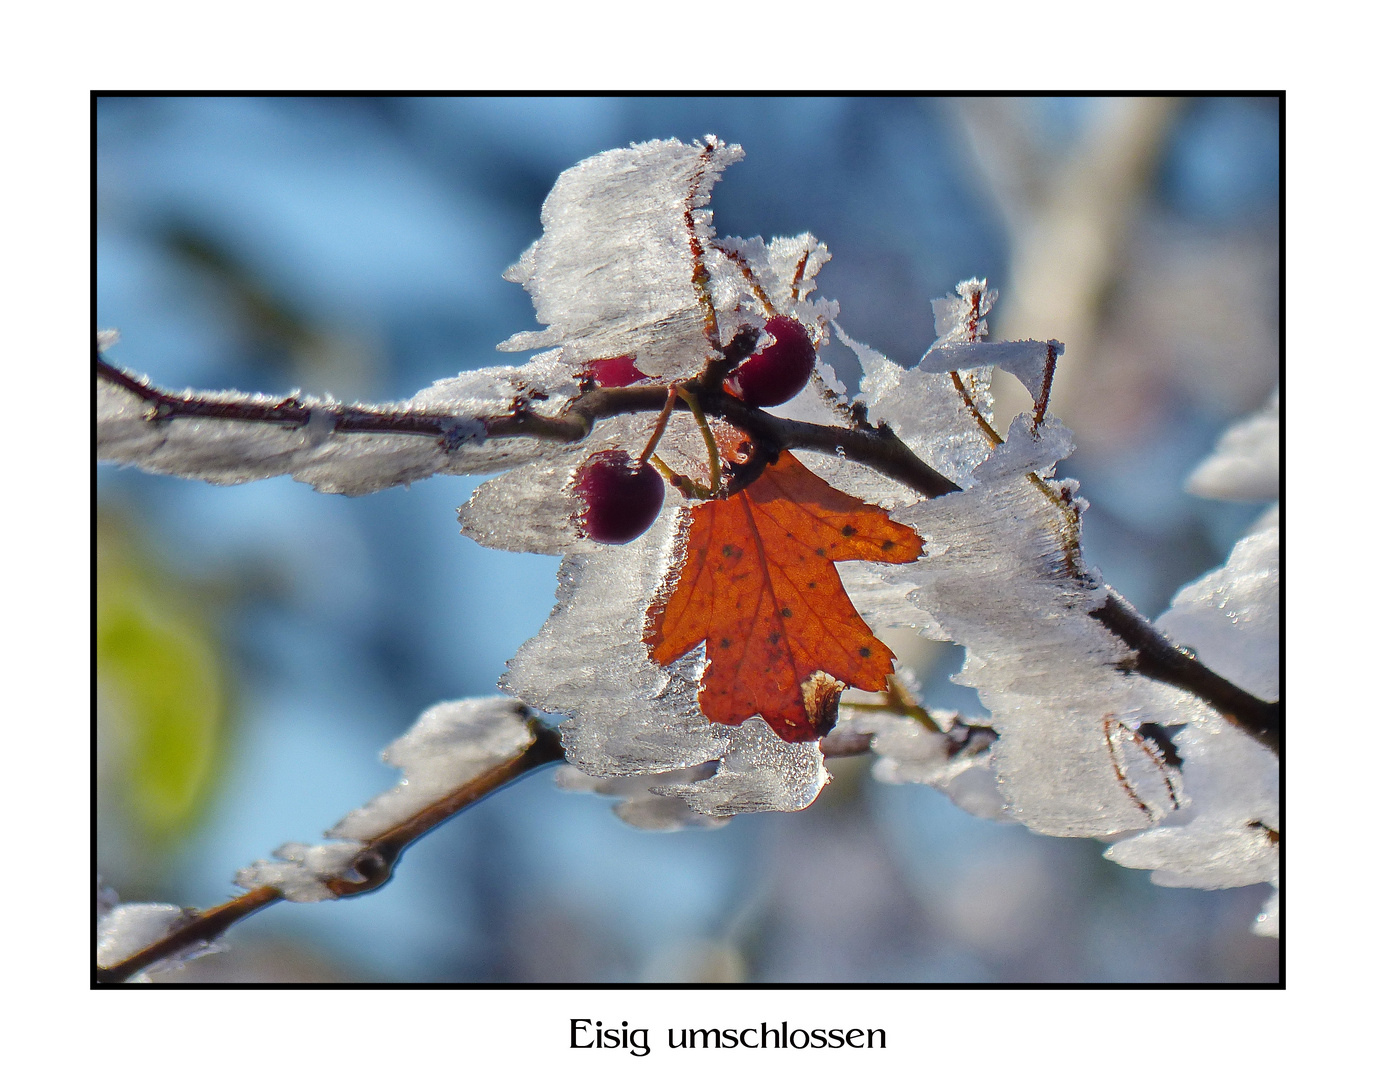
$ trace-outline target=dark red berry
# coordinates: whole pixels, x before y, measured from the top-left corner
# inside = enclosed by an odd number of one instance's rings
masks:
[[[588,363],[584,373],[600,387],[623,387],[648,377],[635,366],[635,355],[624,355],[615,357],[593,360]]]
[[[636,465],[624,450],[612,449],[594,454],[577,469],[574,488],[584,507],[578,519],[584,535],[598,543],[624,544],[643,534],[656,519],[663,503],[664,484],[658,472],[650,464]]]
[[[792,318],[777,316],[766,322],[766,330],[775,340],[774,344],[747,358],[726,382],[747,404],[764,407],[779,405],[793,398],[808,381],[816,359],[815,348],[804,327]]]

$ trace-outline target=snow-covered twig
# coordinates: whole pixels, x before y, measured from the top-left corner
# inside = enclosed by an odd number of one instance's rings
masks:
[[[240,920],[281,900],[308,901],[349,897],[374,890],[386,884],[401,853],[423,835],[496,790],[545,765],[565,759],[557,733],[536,721],[518,701],[494,698],[440,704],[426,711],[408,733],[384,751],[384,760],[406,769],[402,783],[350,814],[328,832],[331,842],[313,846],[289,844],[278,850],[278,860],[261,861],[239,872],[235,881],[249,891],[218,906],[175,920],[164,935],[96,971],[98,983],[121,983],[154,964],[214,940]]]

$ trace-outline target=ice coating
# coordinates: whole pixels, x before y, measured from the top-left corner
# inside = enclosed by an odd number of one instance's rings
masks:
[[[1279,699],[1280,601],[1280,525],[1272,524],[1239,539],[1225,565],[1179,590],[1168,610],[1157,620],[1158,627],[1176,642],[1192,649],[1201,661],[1226,678],[1259,698],[1269,701]]]
[[[1218,716],[1193,722],[1176,736],[1190,799],[1188,807],[1157,827],[1113,844],[1104,854],[1120,864],[1153,871],[1152,880],[1159,885],[1204,888],[1234,887],[1274,880],[1279,870],[1279,765],[1274,754]]]
[[[643,615],[675,563],[678,496],[645,536],[617,550],[579,537],[567,488],[577,464],[602,447],[637,451],[654,419],[644,415],[604,421],[579,445],[488,438],[479,418],[525,408],[553,416],[577,393],[576,376],[596,360],[633,356],[637,368],[658,381],[696,373],[709,353],[706,296],[711,297],[723,343],[741,326],[762,327],[771,310],[797,317],[821,340],[839,313],[836,304],[811,297],[827,249],[809,235],[775,241],[714,239],[707,203],[712,184],[741,151],[709,137],[705,143],[653,142],[597,156],[563,173],[543,210],[544,235],[509,273],[530,292],[544,330],[515,336],[508,349],[561,345],[521,366],[461,374],[388,409],[447,416],[446,436],[342,435],[333,430],[328,399],[302,399],[313,418],[298,427],[196,419],[151,421],[139,396],[102,381],[97,399],[101,456],[155,470],[231,484],[286,472],[323,490],[359,494],[441,472],[508,471],[480,488],[463,512],[464,530],[487,545],[563,555],[558,604],[542,632],[513,659],[506,682],[542,708],[570,716],[563,731],[570,758],[624,798],[617,812],[643,826],[806,806],[827,779],[816,744],[784,744],[757,720],[732,728],[708,724],[696,708],[701,652],[662,669],[647,659]],[[1004,446],[979,418],[993,414],[985,369],[953,379],[946,369],[997,363],[1015,372],[1036,396],[1053,342],[984,342],[993,290],[973,278],[933,305],[938,340],[916,370],[907,370],[836,330],[860,360],[868,419],[891,426],[919,456],[967,490],[914,505],[909,491],[856,462],[813,453],[807,463],[835,486],[888,509],[928,538],[929,557],[898,569],[846,563],[840,573],[870,625],[908,625],[968,647],[963,680],[979,689],[1001,737],[988,751],[951,755],[949,738],[902,716],[865,717],[885,779],[931,782],[977,813],[1002,808],[1040,832],[1101,835],[1148,830],[1113,846],[1112,858],[1157,870],[1162,883],[1217,885],[1275,878],[1275,758],[1189,694],[1123,671],[1131,652],[1089,615],[1105,596],[1093,574],[1080,565],[1074,482],[1051,480],[1051,467],[1071,450],[1068,433],[1055,422],[1016,425]],[[1277,531],[1268,520],[1222,571],[1183,591],[1160,625],[1229,677],[1265,697],[1275,685]],[[490,756],[481,739],[462,753],[439,722],[393,744],[407,779],[332,830],[342,842],[283,846],[278,859],[243,870],[243,883],[278,886],[294,900],[333,897],[325,882],[352,879],[361,841]],[[1225,498],[1269,498],[1278,486],[1278,401],[1231,432],[1191,481],[1193,490]],[[702,444],[688,417],[677,415],[660,451],[674,468],[702,479]],[[844,423],[820,377],[780,411],[815,423]],[[520,740],[494,719],[494,743],[505,753]],[[431,789],[419,772],[433,752],[440,763]],[[269,405],[272,399],[223,393],[218,400]],[[709,279],[692,281],[699,258]]]
[[[824,340],[825,328],[840,313],[837,302],[818,297],[812,298],[816,275],[831,257],[826,245],[806,232],[795,237],[775,238],[766,244],[760,236],[746,240],[732,236],[717,241],[716,248],[738,266],[743,262],[749,267],[750,281],[737,274],[718,271],[712,282],[713,298],[718,310],[730,310],[739,303],[758,308],[752,284],[763,292],[774,312],[792,317],[804,325],[816,328],[820,340]],[[714,264],[720,268],[725,261],[715,257]]]
[[[706,721],[696,703],[702,650],[665,668],[653,663],[642,639],[646,610],[670,571],[677,542],[679,508],[668,508],[643,536],[625,545],[597,545],[566,557],[560,566],[555,608],[538,635],[521,646],[504,676],[503,687],[537,708],[570,717],[561,727],[566,754],[571,762],[592,775],[605,776],[668,771],[694,766],[721,757],[729,741],[726,730]]]
[[[523,285],[531,295],[538,321],[548,329],[517,334],[498,347],[513,351],[561,345],[570,364],[633,353],[638,368],[649,376],[685,377],[699,370],[705,358],[706,315],[694,285],[694,242],[704,249],[713,235],[710,210],[706,208],[711,189],[725,168],[745,156],[741,148],[708,136],[703,143],[684,144],[676,139],[651,141],[596,155],[561,173],[541,211],[543,234],[507,272],[507,279]]]
[[[713,777],[673,788],[697,812],[719,815],[758,810],[792,810],[809,804],[826,780],[819,752],[792,749],[763,724],[750,721],[738,728],[711,723],[703,716],[696,700],[704,661],[702,648],[665,667],[654,663],[643,640],[646,613],[677,561],[682,507],[667,508],[647,533],[626,545],[585,545],[561,563],[555,609],[538,635],[524,644],[510,663],[502,685],[537,708],[570,717],[560,726],[566,755],[581,771],[600,777],[670,772],[714,761],[724,762]],[[764,727],[768,738],[754,730]]]
[[[548,456],[559,447],[528,437],[488,439],[481,417],[510,415],[517,400],[537,391],[541,412],[553,416],[576,390],[556,359],[548,355],[523,366],[480,369],[438,382],[407,401],[362,407],[394,413],[438,415],[446,419],[444,436],[335,432],[330,400],[301,396],[294,403],[312,411],[307,423],[294,425],[204,417],[149,418],[149,404],[130,390],[101,378],[97,378],[97,455],[100,460],[136,465],[145,471],[175,475],[220,484],[235,484],[287,474],[324,492],[360,495],[420,480],[438,473],[467,474],[491,472]],[[197,395],[201,399],[232,404],[272,406],[281,399],[228,391]]]
[[[1039,399],[1048,375],[1049,366],[1064,353],[1065,345],[1056,341],[1019,340],[1010,342],[960,342],[933,345],[919,362],[918,369],[925,372],[947,372],[997,366],[1017,378],[1035,399]]]
[[[958,283],[955,293],[932,301],[937,338],[917,365],[919,370],[931,373],[959,371],[998,366],[1019,380],[1036,401],[1044,402],[1056,358],[1064,353],[1065,346],[1059,342],[1030,340],[987,342],[987,315],[998,295],[983,279],[969,279]],[[987,415],[993,415],[988,409],[981,409]]]
[[[863,371],[860,400],[867,406],[869,422],[888,424],[921,459],[961,487],[968,487],[974,468],[988,456],[991,448],[987,437],[949,375],[902,368],[872,348],[851,339],[840,326],[835,326],[839,340],[856,354]],[[985,417],[994,414],[988,370],[977,370],[962,377],[974,407]]]
[[[1146,723],[1164,727],[1212,714],[1194,696],[1120,669],[1130,656],[1127,646],[1089,616],[1105,599],[1098,580],[1079,563],[1078,520],[1083,507],[1071,483],[1049,479],[1055,463],[1072,450],[1069,432],[1053,418],[1034,429],[1026,414],[1015,421],[1008,440],[974,471],[971,488],[896,510],[890,515],[926,537],[929,554],[915,563],[896,567],[869,566],[844,579],[853,599],[873,625],[913,625],[930,637],[956,641],[967,647],[966,665],[957,680],[977,689],[999,737],[989,753],[1011,816],[1037,831],[1058,835],[1105,835],[1144,828],[1172,813],[1184,801],[1178,771],[1139,729]]]
[[[519,702],[505,696],[442,702],[428,708],[409,730],[383,750],[382,761],[401,769],[404,777],[397,785],[347,815],[325,834],[332,841],[312,846],[291,841],[274,851],[274,860],[260,860],[237,872],[234,883],[246,889],[271,886],[292,902],[312,902],[336,898],[330,882],[364,882],[364,878],[354,867],[354,861],[370,843],[461,789],[471,781],[495,767],[518,757],[534,740],[529,711]]]
[[[716,772],[710,778],[689,784],[669,785],[656,789],[663,794],[681,796],[694,811],[714,816],[727,816],[739,813],[800,810],[810,805],[830,778],[817,742],[786,743],[761,719],[749,719],[737,727],[719,728],[729,733],[729,745]]]
[[[697,813],[681,796],[660,794],[660,790],[667,785],[691,784],[712,775],[713,765],[702,765],[692,768],[664,773],[600,778],[591,776],[571,766],[560,766],[555,775],[557,786],[569,791],[594,793],[616,799],[612,809],[623,822],[648,831],[675,831],[686,828],[718,828],[726,824],[730,818]]]
[[[1221,717],[1213,714],[1182,731],[1177,739],[1190,795],[1189,807],[1152,830],[1112,845],[1105,855],[1125,865],[1154,870],[1153,880],[1162,885],[1220,888],[1272,881],[1279,871],[1279,758]],[[1272,525],[1239,540],[1225,565],[1182,589],[1156,624],[1178,641],[1190,645],[1206,665],[1267,701],[1279,695],[1279,526]]]
[[[572,445],[553,447],[539,459],[483,482],[458,514],[465,533],[483,545],[504,550],[564,555],[576,552],[596,552],[605,547],[581,535],[576,520],[582,508],[573,487],[578,466],[607,449],[624,449],[634,458],[650,436],[656,420],[652,414],[632,414],[599,421],[589,436]],[[702,439],[689,416],[680,413],[672,419],[658,452],[680,471],[691,471],[690,454],[702,457]],[[681,500],[675,491],[668,489],[661,517]]]
[[[1197,466],[1186,482],[1186,489],[1195,495],[1240,501],[1276,499],[1279,495],[1279,441],[1280,435],[1279,392],[1278,388],[1263,409],[1237,423],[1224,432],[1212,454]]]
[[[1104,854],[1123,865],[1152,870],[1153,881],[1160,885],[1203,888],[1233,887],[1269,881],[1278,889],[1281,828],[1279,800],[1279,759],[1224,719],[1213,715],[1183,731],[1178,740],[1190,794],[1189,807],[1151,830],[1114,844]],[[1263,700],[1278,700],[1280,689],[1280,531],[1278,510],[1273,506],[1234,547],[1225,565],[1181,589],[1156,624],[1173,639],[1192,648],[1203,663]],[[1187,488],[1197,494],[1241,500],[1271,498],[1279,495],[1279,401],[1277,393],[1265,409],[1228,430],[1213,453],[1188,479]],[[1258,935],[1278,937],[1280,898],[1274,891],[1253,926]]]
[[[145,948],[163,939],[192,913],[178,906],[164,903],[119,903],[100,915],[97,922],[96,965],[105,968],[112,967]]]
[[[1007,820],[1003,798],[992,769],[989,749],[996,737],[988,727],[967,725],[956,713],[941,709],[921,710],[940,730],[934,730],[907,712],[888,694],[850,690],[844,695],[834,736],[870,735],[870,750],[877,756],[872,775],[884,783],[919,783],[941,790],[957,805],[975,816]],[[909,670],[900,667],[893,676],[911,702],[920,709],[921,689]]]
[[[454,792],[487,771],[519,756],[534,741],[529,712],[521,703],[505,696],[442,702],[428,708],[408,731],[383,751],[381,760],[404,771],[400,784],[353,811],[326,833],[327,837],[370,841]]]
[[[274,850],[274,860],[259,860],[235,873],[234,881],[239,887],[249,890],[264,887],[276,889],[288,900],[294,902],[315,902],[335,899],[337,894],[328,887],[330,881],[362,882],[364,877],[353,868],[354,861],[366,845],[357,841],[337,841],[318,845],[289,842]]]

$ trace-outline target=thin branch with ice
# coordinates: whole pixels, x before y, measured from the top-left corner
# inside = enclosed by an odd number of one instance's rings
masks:
[[[288,472],[324,490],[360,493],[442,472],[480,472],[534,458],[531,448],[505,455],[493,450],[464,461],[460,449],[520,438],[564,444],[582,440],[599,420],[634,413],[658,413],[665,407],[663,387],[652,385],[596,389],[574,397],[556,416],[537,413],[518,389],[508,401],[509,412],[454,414],[424,407],[426,394],[394,407],[349,406],[291,396],[277,399],[239,394],[170,394],[96,356],[97,381],[135,396],[141,407],[98,416],[99,456],[148,469],[233,483]],[[747,432],[756,443],[755,455],[732,479],[727,490],[743,488],[782,449],[803,449],[832,454],[870,467],[929,499],[963,490],[924,461],[887,425],[830,426],[788,419],[751,407],[715,386],[696,379],[685,383],[704,411]],[[1090,614],[1136,652],[1133,671],[1188,691],[1215,708],[1273,752],[1279,752],[1280,706],[1240,690],[1171,642],[1111,589],[1103,606]],[[246,462],[247,435],[223,440],[203,422],[237,428],[285,429],[289,436],[321,426],[331,438],[332,458],[309,445]],[[412,437],[409,450],[392,444],[351,448],[341,436],[360,438],[425,436],[425,450]],[[174,437],[164,426],[180,419],[198,421],[196,427]],[[487,379],[524,369],[490,369],[469,374]],[[498,407],[503,399],[489,394],[486,402]],[[428,454],[428,468],[412,460]],[[525,385],[509,375],[506,387]],[[154,432],[140,439],[139,427]],[[688,410],[681,399],[673,407]],[[149,439],[163,440],[150,449]],[[214,467],[204,463],[216,454]]]
[[[125,949],[115,935],[102,948],[104,963],[97,968],[97,982],[119,984],[155,964],[214,941],[236,922],[283,899],[299,902],[344,898],[372,891],[387,883],[402,852],[423,835],[506,784],[564,757],[557,733],[536,721],[520,701],[496,697],[442,703],[428,709],[409,731],[384,751],[383,760],[404,770],[402,783],[346,816],[326,834],[331,841],[313,846],[292,843],[279,848],[276,860],[257,862],[236,874],[236,883],[249,891],[213,908],[167,920],[153,940],[131,936]]]

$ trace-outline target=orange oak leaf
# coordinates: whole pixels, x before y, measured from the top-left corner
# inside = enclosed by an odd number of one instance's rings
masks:
[[[884,688],[895,656],[870,631],[849,600],[834,563],[843,560],[910,563],[922,553],[922,539],[911,529],[891,521],[883,510],[833,488],[785,451],[751,485],[729,498],[705,501],[691,510],[682,561],[667,593],[650,608],[644,640],[657,664],[670,664],[706,641],[707,664],[698,698],[704,716],[717,723],[736,725],[758,713],[784,741],[797,742],[820,738],[834,722],[836,701],[843,684],[874,692]]]

